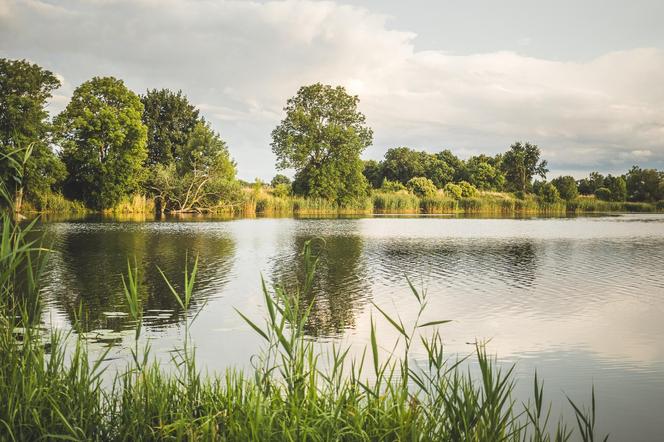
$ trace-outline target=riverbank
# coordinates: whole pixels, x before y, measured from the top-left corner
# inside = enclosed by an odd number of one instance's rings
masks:
[[[220,207],[210,214],[231,217],[280,216],[397,214],[462,214],[511,216],[516,215],[554,215],[596,213],[664,213],[664,201],[652,203],[623,201],[619,202],[600,200],[593,196],[581,196],[572,201],[559,200],[552,203],[544,201],[532,194],[524,195],[520,198],[511,193],[501,192],[480,192],[477,196],[457,199],[449,197],[441,193],[431,197],[420,197],[408,192],[386,192],[374,191],[370,196],[359,199],[351,204],[342,206],[330,200],[292,196],[275,196],[269,189],[258,192],[245,192],[243,200],[227,206]],[[126,198],[115,208],[103,211],[104,215],[155,214],[155,203],[153,199],[140,195],[134,195]],[[97,213],[86,208],[78,202],[73,202],[58,196],[43,210],[37,210],[28,206],[26,214],[42,213],[67,215],[72,214],[81,215]]]

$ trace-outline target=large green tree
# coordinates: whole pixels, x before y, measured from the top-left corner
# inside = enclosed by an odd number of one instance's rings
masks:
[[[511,190],[525,192],[529,190],[531,186],[531,182],[534,176],[539,176],[545,179],[547,171],[547,160],[540,160],[541,152],[537,145],[526,142],[527,143],[516,142],[510,146],[510,149],[503,155],[501,165],[508,185]]]
[[[342,86],[334,87],[317,83],[312,85],[301,87],[295,96],[289,99],[284,110],[287,114],[283,120],[272,132],[272,150],[277,158],[277,168],[282,169],[292,168],[296,171],[293,189],[296,193],[312,197],[319,197],[334,200],[339,204],[344,205],[365,194],[367,190],[367,181],[363,174],[363,163],[359,156],[372,142],[373,132],[366,124],[365,116],[357,109],[359,98],[348,94]]]
[[[167,89],[158,90],[154,89],[149,91],[141,98],[144,108],[143,121],[147,128],[147,155],[146,164],[150,166],[157,164],[168,164],[177,159],[177,149],[187,144],[190,135],[199,120],[199,111],[190,103],[181,90],[176,93]]]
[[[157,164],[154,168],[154,175],[149,181],[151,189],[161,204],[162,209],[171,212],[179,213],[186,212],[208,212],[217,210],[224,206],[229,206],[235,203],[239,198],[239,186],[235,178],[236,172],[236,166],[229,153],[226,143],[211,128],[205,121],[199,121],[192,131],[186,143],[178,147],[175,152],[179,160],[175,163],[165,164]]]
[[[95,209],[104,209],[113,207],[126,195],[139,189],[146,152],[147,130],[142,121],[143,106],[138,96],[126,87],[122,81],[112,77],[95,77],[79,86],[74,92],[71,100],[66,109],[55,119],[62,151],[61,155],[69,173],[65,188],[67,195],[81,200],[88,206]]]
[[[13,192],[14,210],[20,212],[24,194],[36,202],[60,180],[64,178],[65,168],[50,148],[49,137],[50,126],[46,109],[46,103],[60,83],[53,73],[25,60],[11,60],[3,58],[0,61],[0,158],[0,177],[9,191]],[[17,175],[21,179],[14,179]]]

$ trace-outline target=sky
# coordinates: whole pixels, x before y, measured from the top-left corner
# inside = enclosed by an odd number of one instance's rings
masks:
[[[372,0],[319,1],[311,0],[260,1],[179,0],[0,0],[0,57],[28,59],[56,73],[63,83],[48,107],[53,115],[64,108],[76,86],[94,76],[116,76],[139,94],[156,87],[183,91],[228,144],[241,178],[268,180],[276,173],[269,135],[284,116],[283,107],[300,86],[317,82],[343,86],[360,97],[360,108],[374,132],[374,144],[363,153],[365,159],[380,159],[388,148],[402,146],[433,152],[448,148],[463,158],[480,153],[498,154],[516,140],[537,143],[550,165],[549,179],[563,173],[580,177],[592,170],[614,173],[623,172],[632,166],[664,168],[664,4],[661,0],[501,0],[434,1]]]

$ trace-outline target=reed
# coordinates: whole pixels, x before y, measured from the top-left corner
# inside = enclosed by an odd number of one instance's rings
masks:
[[[374,192],[372,196],[373,213],[389,214],[420,213],[420,202],[419,198],[412,194],[405,191],[401,191],[397,192]]]

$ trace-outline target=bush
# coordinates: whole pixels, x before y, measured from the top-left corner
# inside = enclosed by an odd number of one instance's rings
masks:
[[[599,187],[595,192],[595,196],[599,199],[603,201],[609,201],[612,199],[612,195],[611,190],[605,187]]]
[[[557,188],[551,183],[543,183],[539,189],[538,195],[540,198],[541,202],[548,204],[554,204],[560,200],[560,195]]]
[[[406,188],[401,182],[397,181],[391,181],[386,178],[384,178],[381,185],[381,191],[386,192],[398,192],[404,190],[406,190]]]
[[[278,183],[274,188],[272,193],[275,197],[280,198],[284,198],[290,195],[291,193],[291,187],[290,183]]]
[[[451,197],[455,199],[458,199],[462,197],[463,190],[459,185],[451,183],[449,183],[445,185],[444,190],[447,196]]]
[[[435,196],[437,192],[437,188],[431,180],[425,177],[414,177],[408,181],[407,185],[408,189],[416,195],[422,198],[427,197],[431,197]]]
[[[465,181],[461,181],[457,184],[461,189],[461,197],[466,198],[471,198],[477,195],[478,191],[476,187],[469,183]]]

